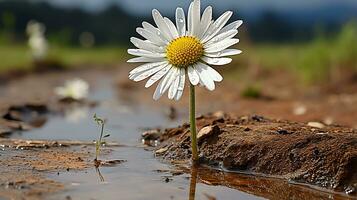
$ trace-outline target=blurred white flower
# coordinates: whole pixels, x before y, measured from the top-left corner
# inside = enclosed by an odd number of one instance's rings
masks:
[[[48,48],[48,44],[44,34],[45,32],[45,28],[44,24],[34,21],[30,21],[27,25],[26,31],[29,37],[28,44],[30,47],[32,55],[35,60],[42,60],[47,56]]]
[[[81,79],[73,79],[75,80],[70,80],[65,82],[64,86],[55,88],[55,93],[60,97],[64,99],[65,98],[70,98],[76,100],[80,100],[85,99],[88,95],[89,88],[89,84],[85,81]]]

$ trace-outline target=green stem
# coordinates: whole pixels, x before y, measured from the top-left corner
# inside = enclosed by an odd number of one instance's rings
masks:
[[[196,127],[195,108],[195,86],[190,83],[190,114],[189,112],[190,118],[190,127],[191,137],[192,155],[192,160],[194,164],[198,162],[197,138]]]
[[[101,126],[101,131],[99,139],[96,143],[96,156],[95,160],[97,160],[100,152],[100,147],[102,144],[102,140],[104,129],[104,121],[103,124]]]
[[[101,141],[103,136],[104,128],[104,121],[101,127],[101,131],[100,138],[99,139],[101,143]]]

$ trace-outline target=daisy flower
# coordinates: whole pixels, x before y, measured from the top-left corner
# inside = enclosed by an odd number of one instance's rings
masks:
[[[222,76],[214,69],[210,65],[218,66],[230,63],[233,59],[226,57],[241,54],[240,50],[227,48],[238,43],[239,39],[234,38],[238,32],[238,28],[242,23],[241,19],[226,25],[233,13],[230,11],[224,12],[215,22],[212,18],[212,7],[208,6],[201,17],[200,0],[195,0],[190,4],[186,20],[184,11],[181,7],[176,9],[176,18],[175,23],[169,19],[162,16],[158,10],[154,9],[152,13],[156,26],[143,22],[141,27],[136,30],[145,40],[133,37],[132,36],[131,41],[138,49],[129,49],[128,53],[137,57],[127,61],[131,63],[146,63],[132,70],[129,74],[130,80],[139,81],[149,78],[145,86],[147,88],[151,86],[160,79],[152,99],[158,100],[167,90],[169,99],[179,100],[183,93],[187,76],[192,85],[195,86],[199,84],[211,91],[215,89],[215,82],[219,82],[223,80]]]
[[[81,79],[73,79],[75,80],[70,80],[65,82],[64,86],[59,87],[55,88],[55,92],[60,98],[65,99],[69,98],[75,100],[80,100],[84,99],[88,96],[89,84],[85,81]]]

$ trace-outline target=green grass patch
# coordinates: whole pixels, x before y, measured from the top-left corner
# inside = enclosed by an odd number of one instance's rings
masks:
[[[55,46],[51,46],[48,57],[49,59],[54,60],[64,64],[65,66],[72,67],[85,64],[96,65],[112,65],[116,63],[125,61],[129,57],[126,52],[126,48],[118,47],[111,47],[89,48],[69,47]],[[0,73],[5,71],[19,69],[30,70],[32,66],[32,58],[29,49],[26,45],[0,44],[0,55],[1,59],[0,66]]]
[[[31,60],[31,56],[28,51],[26,46],[12,45],[0,45],[0,56],[1,60],[0,65],[0,72],[4,72],[13,69],[28,69],[30,66]]]
[[[226,77],[237,80],[245,79],[249,81],[250,77],[246,77],[255,70],[266,71],[282,70],[287,71],[297,76],[302,83],[306,84],[319,83],[329,81],[333,81],[341,77],[336,76],[337,72],[346,72],[357,73],[357,25],[354,23],[347,23],[339,33],[331,37],[327,37],[321,34],[316,36],[314,40],[304,43],[280,44],[268,44],[238,45],[238,48],[242,49],[243,53],[235,57],[233,62],[234,68],[226,71]]]
[[[249,98],[256,99],[262,97],[261,88],[259,86],[255,85],[250,85],[246,87],[245,87],[241,93],[241,96],[245,98]]]

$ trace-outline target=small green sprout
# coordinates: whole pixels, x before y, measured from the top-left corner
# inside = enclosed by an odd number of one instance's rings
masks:
[[[98,117],[96,116],[98,115],[94,114],[94,120],[100,127],[100,137],[95,142],[96,151],[95,158],[95,163],[99,163],[98,159],[100,152],[100,147],[106,143],[107,142],[103,141],[103,138],[106,138],[110,136],[110,134],[104,134],[105,120]]]
[[[248,98],[257,99],[262,97],[261,88],[259,86],[253,85],[251,85],[247,87],[241,92],[241,96],[245,98]]]

